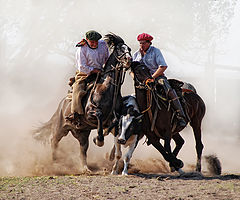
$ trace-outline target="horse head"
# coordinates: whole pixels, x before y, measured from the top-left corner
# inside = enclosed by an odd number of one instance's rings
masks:
[[[131,49],[127,46],[122,38],[118,36],[113,33],[106,34],[104,38],[108,46],[110,50],[111,48],[112,52],[111,56],[116,59],[116,61],[120,63],[121,64],[123,68],[127,69],[130,68],[131,63],[132,59],[131,53]]]
[[[131,63],[131,69],[134,74],[134,79],[135,85],[136,85],[140,86],[145,87],[146,85],[149,81],[149,80],[153,80],[152,77],[152,76],[148,67],[144,64],[137,61],[135,61]]]

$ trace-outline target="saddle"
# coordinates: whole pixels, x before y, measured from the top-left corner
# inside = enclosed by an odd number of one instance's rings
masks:
[[[168,81],[170,85],[172,88],[173,89],[176,91],[177,95],[181,100],[183,92],[182,90],[182,86],[185,84],[183,82],[175,79],[168,79]],[[165,91],[162,85],[161,84],[157,84],[156,86],[156,90],[157,94],[160,98],[161,99],[167,102],[168,101],[167,98]]]
[[[88,93],[89,94],[93,88],[95,83],[97,80],[96,80],[96,76],[97,76],[96,74],[91,74],[92,75],[86,76],[81,78],[80,82],[78,83],[79,85],[75,89],[78,88],[78,90],[77,91],[75,91],[75,96],[73,92],[74,89],[73,89],[73,87],[71,87],[73,90],[69,90],[67,95],[67,94],[66,99],[72,101],[72,103],[71,103],[71,112],[70,115],[65,118],[77,127],[80,127],[81,124],[80,120],[81,116],[85,111],[84,111],[85,110],[84,108],[85,108],[85,104],[83,103],[86,98]],[[76,80],[75,78],[70,78],[69,83],[70,86],[72,86]]]
[[[161,110],[159,102],[160,103],[165,106],[167,110],[173,109],[173,113],[171,121],[172,127],[173,127],[172,130],[176,130],[175,129],[177,125],[177,120],[173,107],[172,107],[162,84],[157,84],[155,88],[155,93],[157,97],[157,99],[155,96],[155,101],[157,101],[158,106],[159,110],[160,108]],[[186,120],[189,120],[189,116],[187,114],[188,109],[184,97],[184,92],[186,92],[187,91],[183,88],[184,84],[183,82],[175,79],[168,79],[168,81],[172,89],[174,89],[179,99],[181,105],[187,118]],[[155,123],[154,120],[155,119],[153,116],[152,126],[152,130]],[[192,90],[188,90],[189,93],[189,91],[193,92]]]

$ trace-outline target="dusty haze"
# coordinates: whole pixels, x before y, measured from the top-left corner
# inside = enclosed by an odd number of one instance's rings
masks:
[[[55,0],[50,1],[24,0],[20,2],[11,0],[0,1],[0,93],[0,175],[24,175],[52,173],[78,173],[79,149],[78,142],[70,134],[60,142],[60,150],[63,155],[63,163],[53,165],[50,161],[50,149],[34,142],[30,136],[30,132],[42,122],[48,121],[56,109],[59,102],[66,94],[69,88],[67,84],[68,78],[75,73],[75,44],[84,37],[86,31],[94,29],[104,34],[112,32],[122,37],[135,53],[138,47],[136,37],[139,33],[146,32],[154,36],[153,45],[160,48],[169,66],[167,73],[168,78],[177,78],[193,84],[207,105],[207,112],[203,122],[203,142],[205,146],[203,154],[216,154],[222,163],[223,172],[239,173],[240,165],[239,157],[240,149],[240,83],[240,60],[238,55],[240,43],[239,34],[240,7],[239,2],[227,0],[219,1],[203,0],[181,1],[175,0],[167,2],[163,0],[149,0],[147,6],[141,1],[119,1],[107,0],[89,1]],[[191,128],[189,127],[181,133],[185,140],[185,144],[178,157],[184,161],[186,167],[195,163],[196,158],[195,145]],[[90,164],[106,155],[112,145],[112,136],[106,139],[106,144],[104,148],[95,147],[92,142],[92,137],[97,134],[94,130],[91,135],[88,156]],[[143,144],[143,139],[132,157],[138,159],[163,158],[156,150]],[[128,75],[122,88],[123,95],[133,93],[133,83]]]

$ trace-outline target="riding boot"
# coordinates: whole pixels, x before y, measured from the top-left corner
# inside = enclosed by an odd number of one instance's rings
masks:
[[[168,96],[169,97],[173,107],[176,112],[177,122],[177,127],[182,128],[184,128],[187,124],[186,119],[187,119],[183,109],[179,100],[179,98],[176,93],[174,89],[170,90],[169,89]]]

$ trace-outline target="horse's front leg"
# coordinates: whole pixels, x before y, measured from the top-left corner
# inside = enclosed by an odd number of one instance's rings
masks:
[[[93,139],[93,141],[97,146],[102,147],[104,144],[104,140],[103,129],[102,120],[102,116],[103,116],[101,111],[99,109],[96,113],[96,117],[98,122],[98,129],[97,127],[98,136]]]
[[[129,146],[128,148],[128,152],[125,154],[124,159],[124,168],[122,172],[122,175],[128,175],[128,165],[130,161],[130,160],[132,157],[132,155],[137,145],[138,141],[137,137],[138,139],[138,136],[136,135],[134,135],[134,138],[132,142]]]
[[[105,132],[104,135],[104,136],[108,135],[114,128],[114,136],[118,135],[118,131],[115,131],[119,129],[117,127],[119,123],[119,120],[116,118],[114,118],[114,119],[110,125]]]
[[[90,172],[92,171],[88,168],[87,163],[87,152],[89,145],[89,137],[90,131],[79,131],[75,132],[72,132],[73,136],[79,141],[80,147],[80,158],[82,170],[84,172]]]
[[[178,154],[184,143],[184,140],[179,133],[175,133],[173,136],[173,140],[174,140],[176,145],[173,151],[173,153],[175,156],[176,158]],[[175,170],[175,168],[171,166],[170,165],[171,171],[172,172],[176,171]]]
[[[170,146],[171,139],[172,138],[168,137],[164,139],[164,147],[167,153],[172,153],[171,150],[171,144]]]
[[[183,166],[183,162],[179,159],[178,159],[171,153],[167,153],[165,149],[162,145],[159,140],[161,140],[157,137],[148,135],[148,139],[150,144],[151,144],[161,153],[165,160],[169,162],[169,164],[175,168],[180,174],[183,173],[184,173],[181,169]]]
[[[118,140],[117,137],[114,137],[114,142],[116,153],[115,152],[116,158],[116,160],[114,166],[113,166],[111,174],[113,175],[117,175],[118,174],[119,166],[119,161],[121,158],[122,157],[121,146],[117,141]]]

